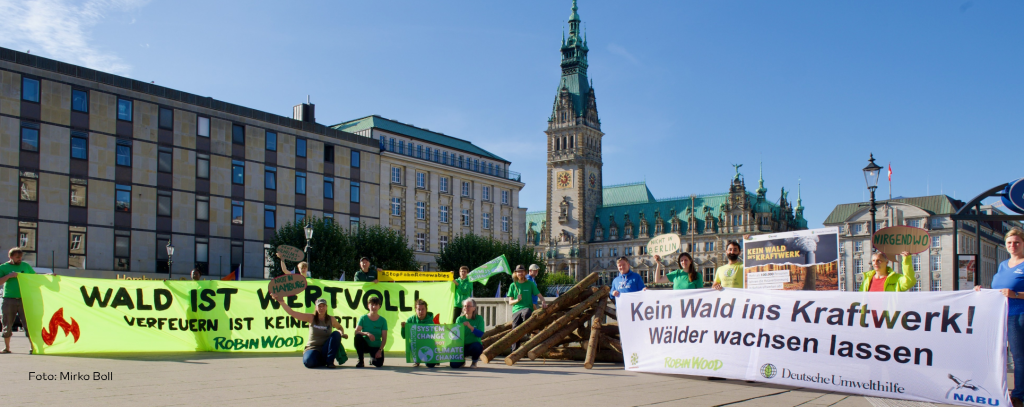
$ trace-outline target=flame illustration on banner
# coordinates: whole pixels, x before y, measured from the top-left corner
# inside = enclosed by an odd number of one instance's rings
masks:
[[[72,317],[70,324],[63,318],[63,308],[61,308],[54,313],[49,322],[49,331],[45,328],[42,329],[42,339],[47,346],[52,345],[57,335],[57,328],[60,327],[64,332],[65,336],[72,335],[76,344],[80,336],[80,328],[76,321]]]

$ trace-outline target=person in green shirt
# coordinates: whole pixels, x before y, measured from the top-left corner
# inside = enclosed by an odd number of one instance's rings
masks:
[[[718,268],[715,273],[714,283],[712,287],[716,290],[720,290],[723,288],[744,288],[743,264],[740,258],[741,248],[738,242],[730,240],[727,244],[726,255],[729,263]]]
[[[512,307],[512,315],[513,329],[527,320],[532,314],[534,308],[533,297],[537,295],[542,304],[544,300],[540,294],[536,284],[526,279],[526,269],[521,265],[517,265],[513,275],[513,282],[510,284],[507,296]],[[512,345],[511,350],[514,351],[518,348],[519,342]]]
[[[364,354],[371,354],[371,365],[378,367],[383,367],[384,359],[383,349],[387,341],[387,323],[386,319],[378,314],[381,304],[381,299],[377,296],[371,296],[367,301],[369,310],[368,314],[361,317],[358,322],[354,334],[355,335],[354,342],[358,358],[357,368],[364,368]]]
[[[35,274],[34,270],[29,264],[22,262],[23,252],[20,248],[16,247],[9,250],[9,261],[0,265],[0,283],[5,283],[2,306],[2,316],[4,348],[0,353],[10,353],[10,340],[16,318],[20,320],[23,327],[27,327],[24,316],[25,312],[22,304],[20,288],[17,278],[19,274]],[[32,350],[30,341],[30,354]]]
[[[656,276],[655,283],[667,283],[672,282],[674,290],[691,289],[695,289],[704,288],[704,282],[697,272],[691,254],[684,252],[679,255],[678,262],[679,269],[663,274],[661,271],[662,264],[660,262],[661,259],[659,255],[655,255],[656,268],[655,272]]]
[[[381,268],[371,268],[370,260],[366,257],[362,257],[359,262],[360,266],[360,271],[357,271],[354,276],[354,281],[378,283],[378,272],[383,271]]]
[[[465,300],[462,304],[462,313],[456,321],[456,324],[463,324],[464,352],[465,357],[472,360],[471,368],[476,368],[483,350],[481,339],[484,333],[485,325],[483,317],[477,313],[477,306],[475,301],[471,298]],[[450,362],[450,368],[460,368],[465,366],[465,362]]]
[[[407,339],[407,324],[413,324],[430,325],[434,324],[433,313],[427,311],[428,305],[426,301],[422,299],[417,299],[415,303],[415,314],[407,319],[407,321],[401,323],[401,335],[403,339]],[[437,363],[426,363],[427,368],[433,368],[437,366]],[[406,352],[413,352],[408,346],[411,342],[407,342],[407,347]],[[417,367],[421,364],[417,362],[412,366]]]
[[[460,277],[454,281],[455,286],[454,298],[453,321],[463,314],[462,305],[465,300],[471,298],[473,294],[473,283],[468,280],[468,275],[470,271],[467,266],[460,266],[459,273]]]

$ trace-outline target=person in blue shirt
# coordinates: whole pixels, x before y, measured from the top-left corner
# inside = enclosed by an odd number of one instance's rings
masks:
[[[1014,364],[1014,387],[1011,393],[1011,401],[1013,406],[1022,406],[1024,399],[1024,230],[1018,227],[1014,227],[1004,235],[1005,246],[1010,255],[1009,259],[999,264],[998,271],[994,276],[991,285],[991,289],[997,289],[1008,298],[1007,317],[1007,341]],[[981,286],[974,286],[975,291],[980,291]]]
[[[540,268],[537,264],[531,264],[528,271],[527,280],[532,282],[536,285],[538,285],[536,278],[538,276]],[[539,296],[535,295],[533,297],[533,301],[535,308],[537,307],[546,308],[547,306],[546,302],[539,302]]]
[[[646,290],[642,277],[637,273],[630,270],[630,265],[627,258],[624,256],[618,258],[616,264],[620,274],[612,281],[610,297],[613,301],[623,293],[636,292]]]

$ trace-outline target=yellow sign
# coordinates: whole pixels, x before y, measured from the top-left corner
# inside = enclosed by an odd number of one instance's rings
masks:
[[[386,270],[378,273],[378,280],[384,282],[398,282],[402,281],[409,282],[415,281],[417,282],[440,281],[453,281],[453,273],[442,271],[425,272],[417,271],[400,271]]]
[[[647,246],[647,255],[657,255],[664,256],[675,252],[680,249],[681,244],[680,237],[673,233],[669,233],[656,236],[650,240]]]

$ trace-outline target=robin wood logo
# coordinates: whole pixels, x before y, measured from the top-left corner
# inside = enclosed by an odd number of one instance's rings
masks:
[[[638,358],[639,360],[637,353],[632,353],[630,358],[631,364],[631,366],[636,366],[638,363]]]
[[[771,379],[775,377],[778,373],[777,367],[772,364],[768,363],[761,366],[760,370],[760,374],[766,379]]]
[[[80,328],[76,321],[72,318],[70,324],[63,318],[63,308],[61,308],[53,314],[49,322],[48,331],[46,327],[42,329],[41,334],[44,343],[49,346],[53,344],[56,338],[58,327],[61,328],[66,336],[70,335],[73,336],[74,341],[76,344],[80,336]]]

